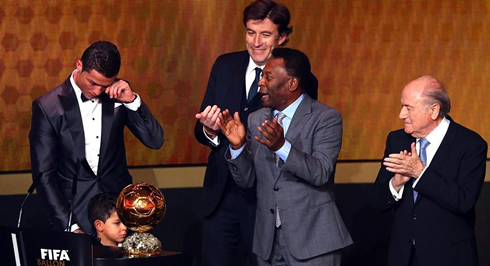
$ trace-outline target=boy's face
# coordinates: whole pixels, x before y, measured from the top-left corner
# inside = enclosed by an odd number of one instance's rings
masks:
[[[123,242],[126,236],[127,232],[127,228],[120,220],[116,212],[114,212],[106,221],[105,223],[99,220],[95,221],[95,226],[97,230],[97,236],[101,239],[101,243],[106,246],[117,246],[117,244]]]

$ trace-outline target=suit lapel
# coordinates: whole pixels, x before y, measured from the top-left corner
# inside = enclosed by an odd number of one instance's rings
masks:
[[[286,135],[286,138],[293,146],[300,136],[300,134],[312,114],[312,100],[306,93],[302,101],[299,105],[292,119]]]
[[[300,138],[301,132],[305,126],[307,122],[311,116],[312,112],[312,100],[306,93],[302,101],[299,105],[292,119],[286,134],[286,139],[291,143],[292,147],[296,141]],[[282,172],[280,169],[283,163],[281,160],[278,167],[273,167],[276,172],[275,178],[275,182],[278,182],[280,176]],[[273,111],[269,111],[271,112],[265,113],[266,119],[273,120]],[[274,159],[275,161],[275,153],[271,152]]]
[[[237,64],[236,62],[236,67],[233,68],[231,78],[232,79],[231,84],[235,84],[233,85],[238,87],[234,88],[230,88],[230,89],[234,96],[230,100],[230,106],[240,107],[242,104],[242,100],[245,99],[245,78],[246,72],[248,65],[249,59],[249,55],[247,51],[244,51],[243,56]]]
[[[452,148],[454,144],[456,136],[454,135],[456,135],[454,131],[454,121],[451,121],[447,132],[442,141],[431,162],[429,166],[429,168],[438,169],[450,155],[453,149]]]
[[[103,170],[105,162],[100,159],[100,158],[104,158],[107,156],[103,156],[106,154],[111,133],[114,115],[114,108],[115,102],[107,96],[104,92],[100,97],[102,104],[102,126],[100,150],[99,162],[98,173],[99,173]],[[120,106],[121,109],[125,107]]]
[[[265,156],[264,161],[269,162],[275,162],[276,158],[276,157],[275,153],[269,150],[265,145],[259,144],[259,148]],[[263,108],[266,110],[260,118],[260,121],[258,121],[258,125],[261,125],[262,122],[266,120],[272,121],[274,119],[274,115],[272,109],[268,108]],[[272,176],[276,182],[281,174],[280,167],[282,162],[280,162],[279,167],[275,167],[275,163],[270,164],[270,170],[273,174]],[[258,131],[254,129],[254,132],[255,130],[257,136],[261,137],[261,135]]]
[[[454,129],[455,129],[455,122],[451,120],[448,130],[434,156],[429,166],[429,168],[434,169],[439,169],[440,167],[444,167],[443,163],[445,162],[447,158],[451,156],[452,148],[454,145],[455,140],[456,136]],[[420,193],[417,198],[416,203],[418,203],[421,197]]]
[[[87,169],[90,174],[92,171],[86,160],[85,155],[85,141],[83,125],[82,121],[79,107],[75,92],[72,87],[69,78],[63,83],[62,93],[58,96],[61,104],[63,107],[69,130],[72,137],[73,142],[74,146],[74,150],[78,158],[80,164],[81,164]]]

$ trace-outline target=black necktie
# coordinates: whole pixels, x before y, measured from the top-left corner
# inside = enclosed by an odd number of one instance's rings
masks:
[[[251,86],[249,91],[248,98],[248,102],[250,102],[254,97],[257,94],[258,90],[258,82],[259,82],[262,70],[262,69],[258,67],[256,68],[255,69],[256,75],[254,81]]]

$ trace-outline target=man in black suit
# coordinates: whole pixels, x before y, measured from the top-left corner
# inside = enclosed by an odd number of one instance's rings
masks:
[[[67,230],[71,205],[73,208],[73,225],[70,231],[90,233],[92,228],[88,218],[88,202],[95,195],[101,192],[110,192],[119,193],[124,187],[132,182],[127,166],[123,134],[125,125],[147,147],[158,150],[163,144],[163,130],[146,105],[132,89],[127,81],[116,78],[120,68],[121,60],[117,47],[110,42],[100,41],[93,44],[84,51],[81,59],[76,61],[76,68],[64,83],[32,102],[32,114],[31,129],[29,134],[32,174],[33,178],[41,177],[37,189],[40,196],[46,200],[52,213],[51,221],[55,230]],[[74,199],[72,195],[73,180],[78,180]]]
[[[388,258],[388,265],[478,265],[477,249],[474,231],[475,217],[475,205],[483,185],[486,168],[487,144],[478,134],[458,124],[449,117],[450,101],[443,84],[432,76],[423,76],[411,82],[403,89],[401,101],[402,107],[399,117],[404,121],[404,129],[391,132],[387,139],[385,157],[371,193],[373,205],[377,210],[394,210],[395,219],[392,233]]]
[[[202,257],[203,265],[241,265],[245,260],[239,255],[240,249],[240,244],[244,245],[246,254],[251,262],[256,262],[251,251],[255,216],[256,198],[255,189],[241,190],[233,180],[224,157],[225,152],[229,144],[226,138],[222,135],[216,122],[217,117],[221,110],[227,109],[231,112],[239,112],[242,121],[247,121],[248,115],[262,107],[257,83],[260,78],[261,71],[271,56],[273,48],[286,44],[288,40],[288,36],[292,31],[292,27],[288,27],[290,20],[289,10],[283,5],[270,0],[256,0],[244,9],[243,20],[246,30],[246,50],[222,55],[218,57],[212,68],[207,88],[202,104],[200,113],[196,114],[197,121],[195,129],[196,139],[202,144],[211,147],[203,188],[203,210],[204,220],[203,224]]]

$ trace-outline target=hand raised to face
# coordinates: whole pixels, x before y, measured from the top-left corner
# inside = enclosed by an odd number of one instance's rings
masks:
[[[124,80],[116,80],[109,86],[105,89],[105,92],[110,98],[115,99],[120,102],[127,103],[133,102],[136,98],[136,94],[131,90],[131,88],[128,83]]]

